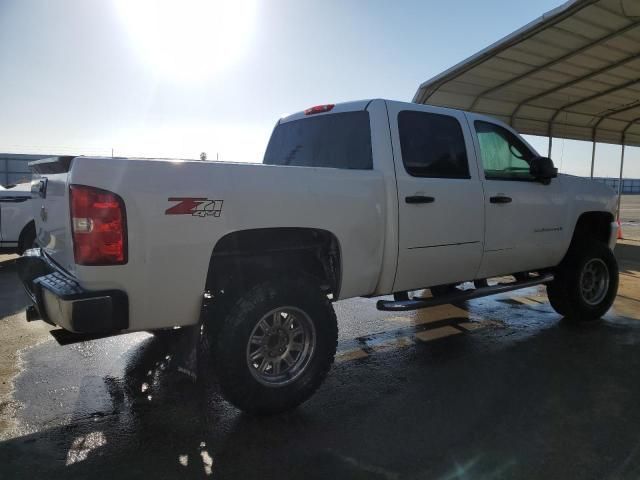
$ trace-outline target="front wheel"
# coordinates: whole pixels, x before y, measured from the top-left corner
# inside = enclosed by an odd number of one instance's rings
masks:
[[[616,297],[618,286],[618,266],[614,254],[607,246],[600,242],[594,242],[582,246],[570,253],[556,271],[556,278],[547,287],[547,292],[551,305],[557,312],[571,320],[583,322],[599,319],[608,311]]]
[[[223,396],[233,404],[245,412],[260,414],[273,414],[294,408],[309,398],[324,380],[334,360],[337,341],[337,321],[332,305],[316,283],[307,279],[297,280],[278,280],[262,282],[235,296],[228,302],[218,318],[210,318],[216,325],[211,330],[214,337],[210,339],[214,364]]]

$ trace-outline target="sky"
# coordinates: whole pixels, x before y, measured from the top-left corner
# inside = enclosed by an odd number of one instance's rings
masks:
[[[419,84],[561,4],[562,0],[515,2],[511,0],[402,0],[183,0],[179,1],[125,0],[0,0],[0,152],[22,153],[110,155],[113,148],[115,156],[150,156],[195,158],[206,151],[209,159],[260,162],[273,125],[282,116],[314,105],[369,98],[386,98],[410,102]],[[589,143],[555,139],[552,157],[563,172],[589,176],[591,147]],[[595,176],[618,176],[620,146],[598,145]],[[624,177],[640,177],[640,149],[627,148]],[[526,137],[541,153],[546,154],[546,138]]]

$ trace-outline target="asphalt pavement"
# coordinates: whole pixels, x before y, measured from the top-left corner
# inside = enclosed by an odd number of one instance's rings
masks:
[[[0,347],[0,371],[5,388],[0,417],[0,478],[71,478],[112,479],[147,478],[462,479],[505,478],[611,479],[640,477],[640,381],[640,263],[623,261],[619,297],[604,321],[589,325],[574,325],[560,318],[548,305],[543,287],[405,314],[378,312],[372,299],[356,299],[335,303],[341,332],[336,363],[320,390],[297,410],[277,417],[257,418],[243,414],[221,398],[209,367],[203,365],[197,382],[177,370],[181,353],[175,345],[143,332],[60,346],[41,322],[27,324],[21,311],[23,301],[10,261],[0,262],[1,337],[13,339]],[[16,362],[8,359],[10,351],[20,351]],[[6,309],[2,295],[14,302]]]
[[[621,199],[620,218],[624,237],[633,240],[640,241],[640,195],[623,195]]]

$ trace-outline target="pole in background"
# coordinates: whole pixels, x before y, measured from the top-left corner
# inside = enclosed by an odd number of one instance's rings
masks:
[[[590,174],[590,178],[593,179],[594,175],[594,168],[596,149],[596,143],[595,139],[593,140],[592,151],[591,165]]]
[[[625,138],[623,135],[622,142],[622,146],[620,166],[619,177],[618,188],[617,211],[617,220],[620,221],[620,212],[621,200],[622,188],[623,170],[624,166],[625,144]]]
[[[549,136],[548,147],[548,158],[551,158],[552,144],[552,136]]]
[[[111,155],[113,161],[114,155],[114,150],[112,147],[111,151]]]

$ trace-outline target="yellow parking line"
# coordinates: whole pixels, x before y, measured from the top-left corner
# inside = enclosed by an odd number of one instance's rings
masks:
[[[450,304],[446,304],[418,310],[417,310],[411,315],[403,316],[389,317],[387,321],[398,323],[404,323],[412,325],[422,325],[434,322],[439,322],[450,319],[469,319],[469,313],[465,310]]]
[[[404,348],[413,345],[414,341],[409,337],[398,337],[379,343],[377,343],[371,347],[374,351],[379,352],[394,349]]]
[[[477,321],[472,321],[468,322],[464,322],[456,325],[459,327],[467,331],[473,331],[478,330],[484,328],[488,326],[487,322]]]
[[[423,331],[416,333],[416,338],[422,342],[427,342],[446,337],[463,333],[462,331],[452,326],[445,326],[437,328]]]
[[[625,270],[627,271],[622,271],[619,273],[622,277],[623,276],[634,278],[640,278],[640,273],[639,271],[631,270]]]
[[[546,296],[542,296],[535,298],[531,296],[528,297],[528,299],[539,304],[544,304],[548,303]]]
[[[359,348],[340,352],[338,352],[335,357],[335,363],[339,363],[347,361],[355,360],[367,357],[369,355],[363,350]]]
[[[524,305],[534,306],[536,305],[540,305],[540,302],[537,301],[526,297],[512,297],[512,301],[513,300]]]

